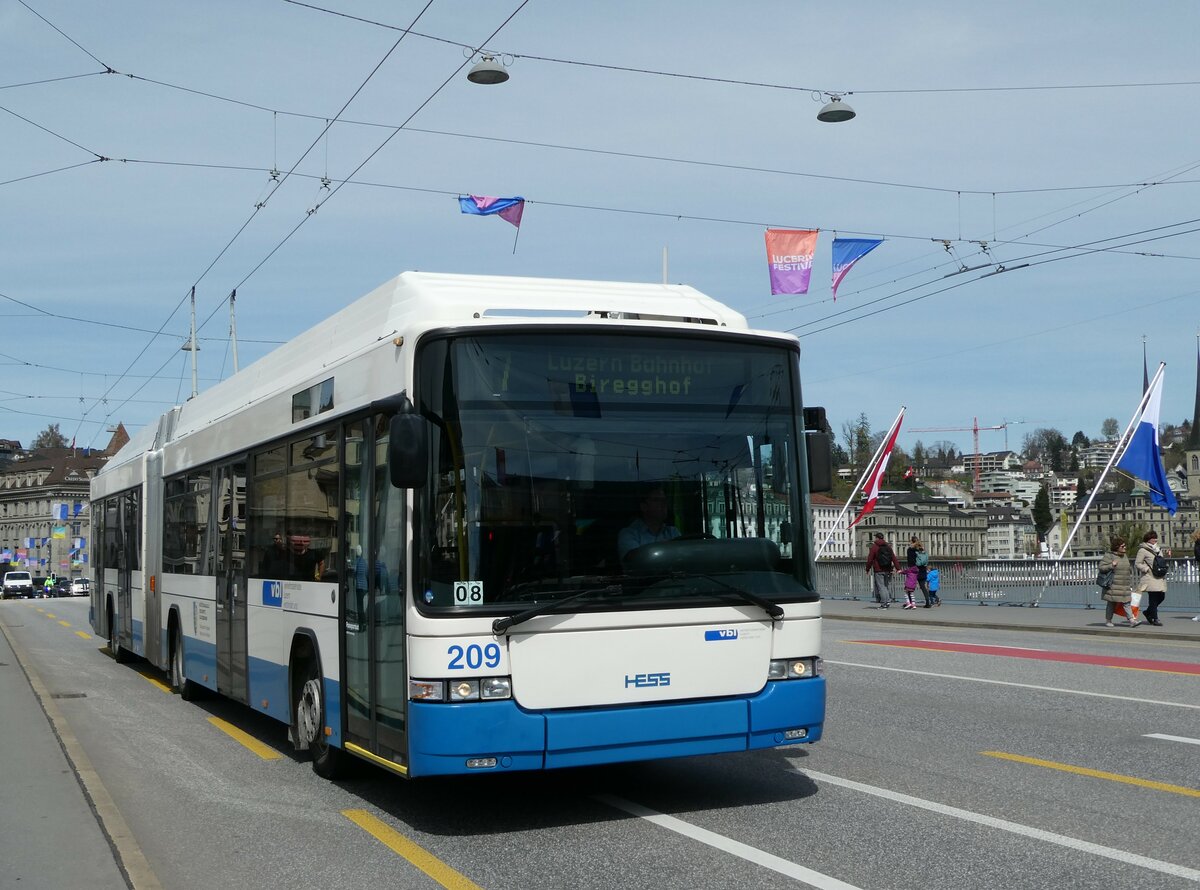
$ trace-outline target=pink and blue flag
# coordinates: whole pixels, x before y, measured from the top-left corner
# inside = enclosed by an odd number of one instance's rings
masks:
[[[1161,366],[1145,398],[1145,404],[1135,429],[1123,453],[1115,465],[1119,468],[1147,483],[1149,497],[1152,502],[1167,509],[1171,516],[1177,512],[1177,501],[1169,486],[1162,460],[1158,432],[1163,375]]]
[[[768,229],[765,234],[771,289],[771,294],[804,294],[808,292],[813,257],[819,230],[794,230]]]
[[[836,300],[837,289],[842,280],[858,260],[882,243],[882,239],[853,239],[835,238],[832,249],[833,271],[832,285],[833,299]]]
[[[500,197],[478,196],[459,197],[461,212],[466,214],[481,215],[497,215],[519,229],[525,203],[524,197]]]

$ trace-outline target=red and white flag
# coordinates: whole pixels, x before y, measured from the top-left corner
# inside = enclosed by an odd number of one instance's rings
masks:
[[[872,512],[878,499],[879,489],[901,426],[904,413],[903,408],[893,424],[885,444],[869,476],[864,489],[866,493],[866,500],[859,514],[850,524],[847,529],[851,528]]]
[[[912,466],[910,466],[904,471],[903,478],[907,480],[913,478],[914,474],[914,470]]]

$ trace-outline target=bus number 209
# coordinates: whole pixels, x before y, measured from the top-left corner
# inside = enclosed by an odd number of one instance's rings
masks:
[[[501,654],[500,646],[496,643],[490,643],[485,646],[473,644],[464,647],[456,644],[449,647],[447,653],[450,657],[447,668],[451,670],[460,670],[465,668],[476,669],[485,666],[489,668],[495,668],[500,664]]]

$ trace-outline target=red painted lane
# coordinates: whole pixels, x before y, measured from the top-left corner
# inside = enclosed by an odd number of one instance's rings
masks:
[[[1093,665],[1126,669],[1196,675],[1200,675],[1200,664],[1187,663],[1148,659],[1122,658],[1100,655],[1081,654],[1015,647],[993,646],[930,640],[857,640],[852,642],[886,646],[997,656]]]

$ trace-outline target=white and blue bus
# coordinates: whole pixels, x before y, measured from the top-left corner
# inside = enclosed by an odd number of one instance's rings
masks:
[[[185,700],[208,689],[278,719],[320,775],[333,776],[352,754],[407,777],[552,768],[763,748],[819,740],[825,712],[825,682],[820,670],[821,612],[811,542],[808,492],[828,487],[830,438],[822,409],[801,409],[798,341],[785,334],[749,330],[743,316],[687,286],[409,273],[393,279],[239,373],[172,410],[134,437],[92,480],[92,517],[97,526],[91,622],[119,660],[136,655],[165,670]],[[664,524],[624,553],[620,533],[637,521],[645,492],[653,491]]]

